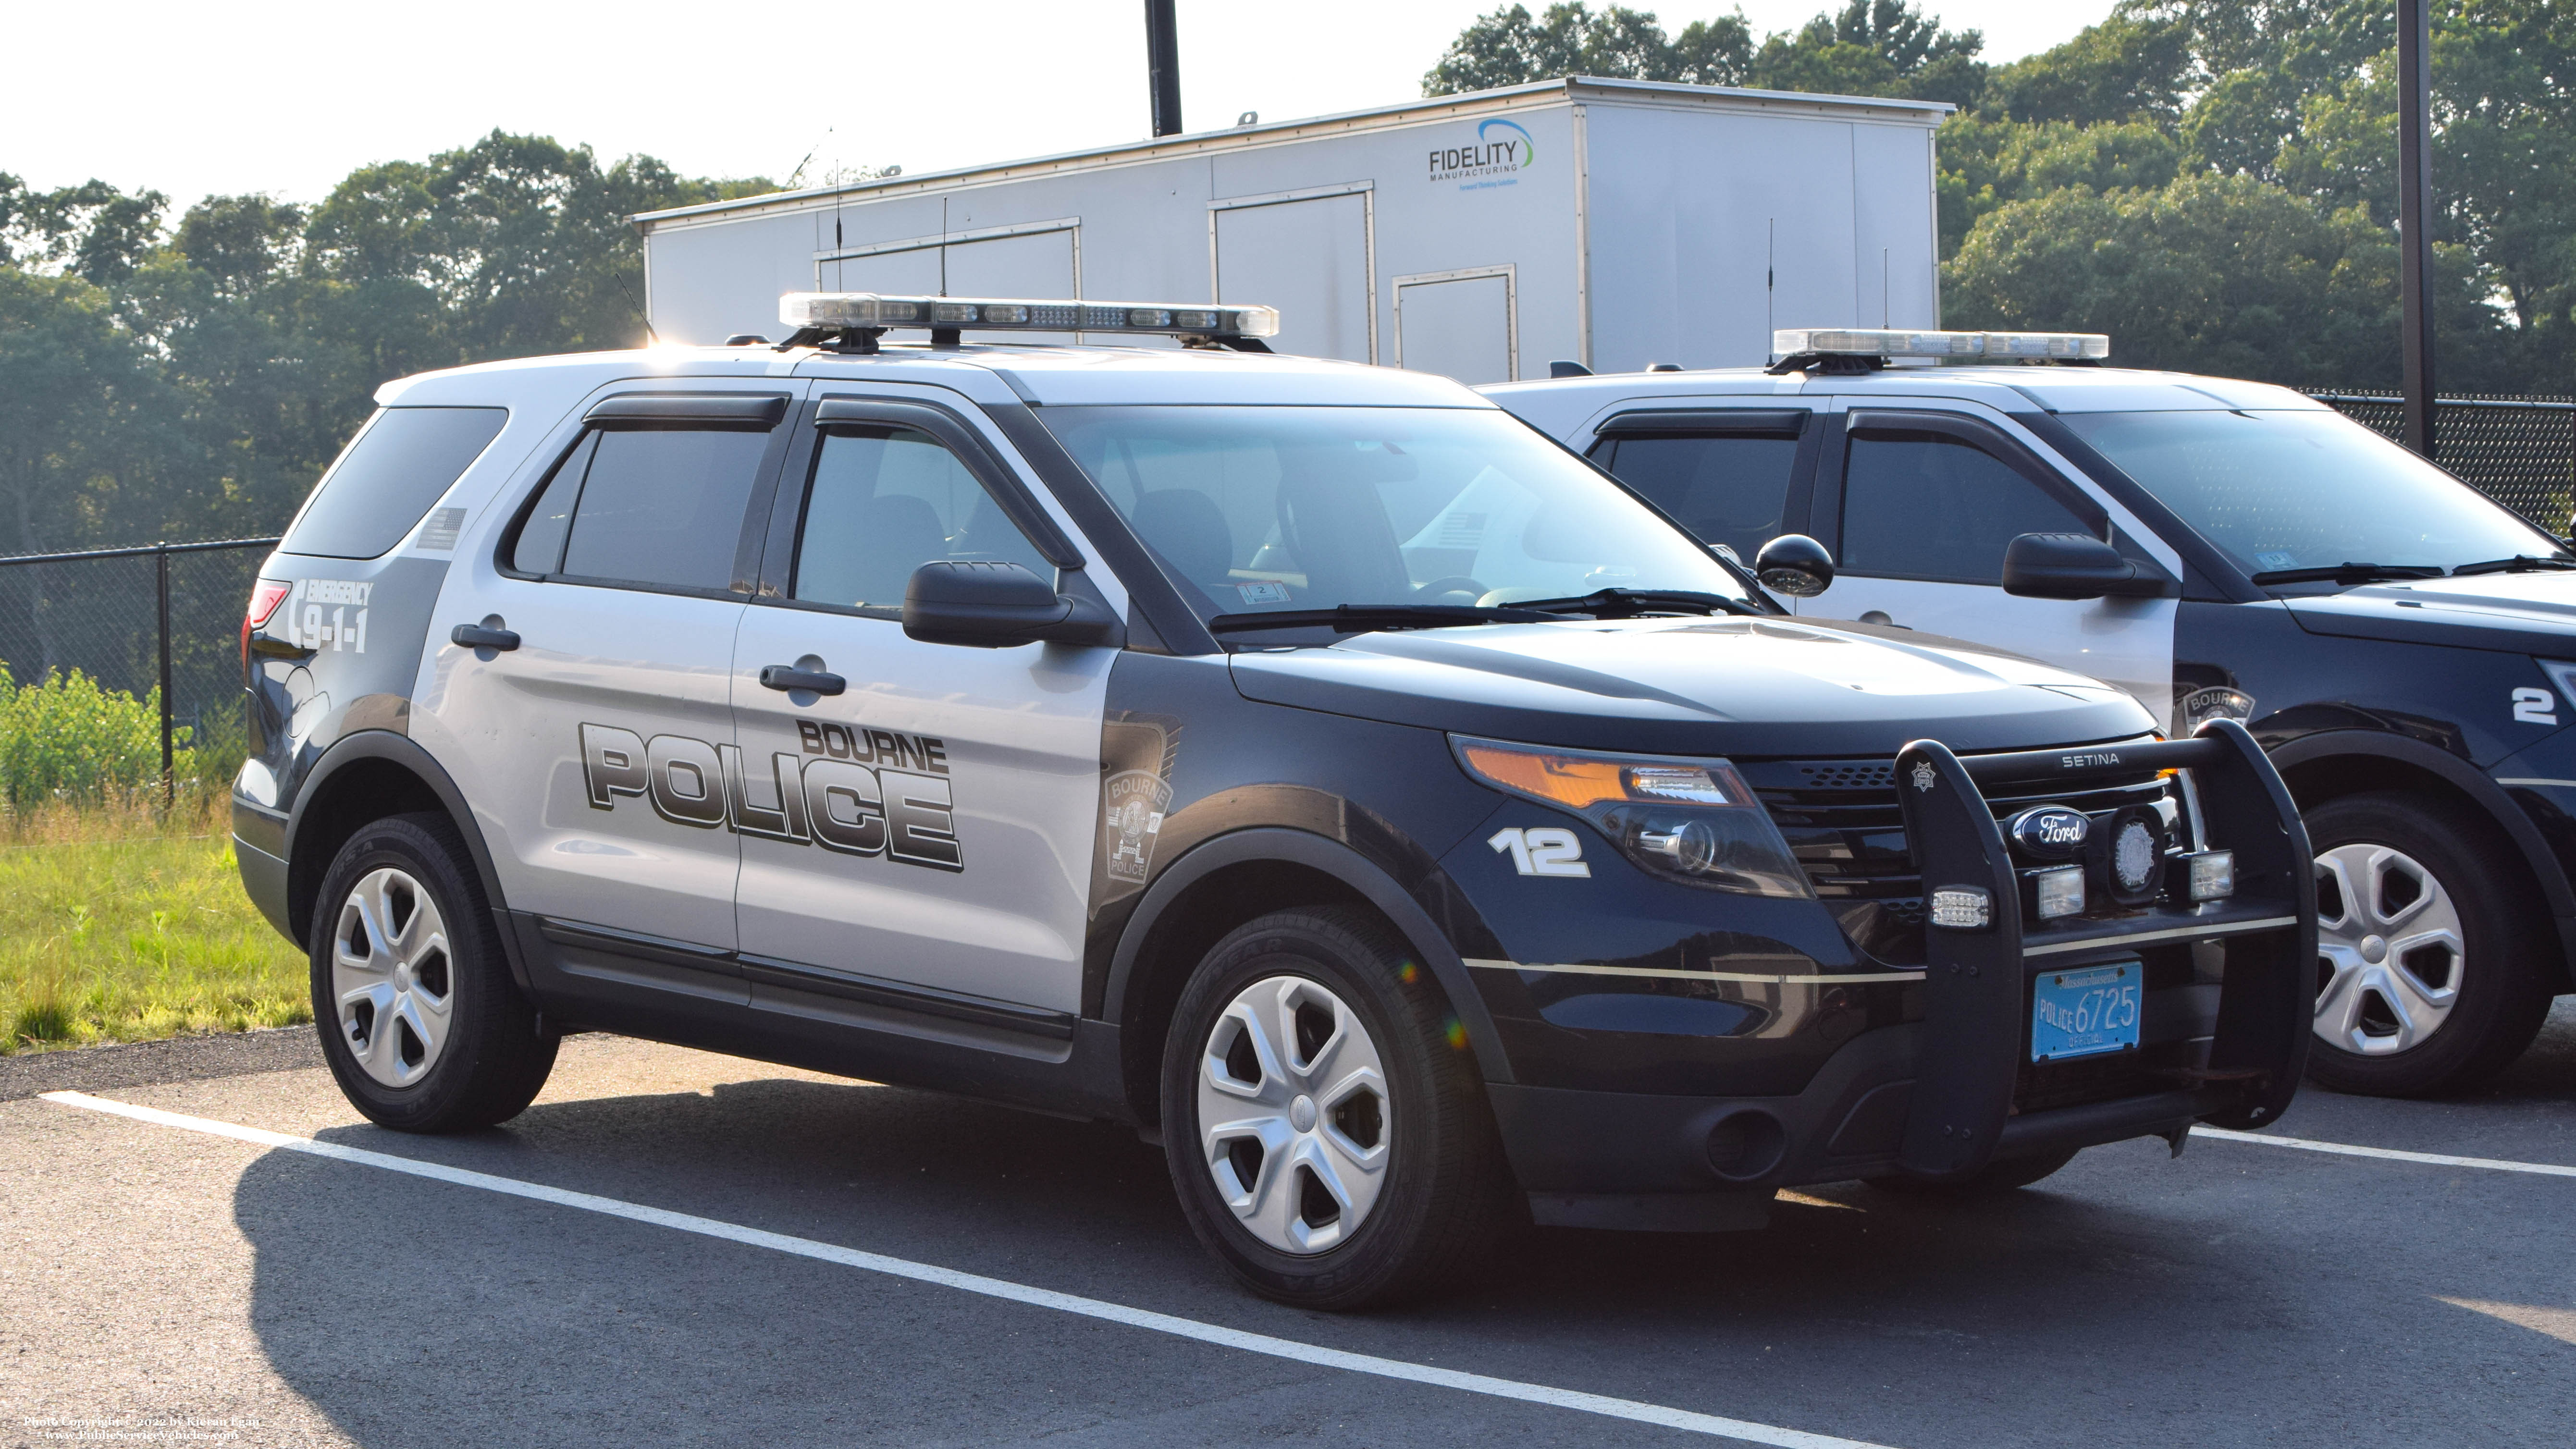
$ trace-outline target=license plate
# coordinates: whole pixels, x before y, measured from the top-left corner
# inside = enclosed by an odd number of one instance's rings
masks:
[[[2142,966],[2133,962],[2077,970],[2049,972],[2036,978],[2031,1037],[2032,1061],[2062,1060],[2136,1048],[2139,1039]]]

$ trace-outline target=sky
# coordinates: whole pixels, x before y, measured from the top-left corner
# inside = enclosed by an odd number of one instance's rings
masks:
[[[1150,132],[1141,0],[849,0],[807,5],[461,0],[419,6],[279,0],[233,6],[125,0],[109,27],[86,5],[18,6],[11,19],[12,83],[0,92],[0,169],[41,190],[98,177],[124,189],[160,189],[182,207],[207,194],[260,193],[309,204],[357,166],[454,149],[496,128],[591,144],[604,159],[645,152],[690,175],[788,177],[805,158],[809,183],[840,167],[899,165],[911,173],[1115,144]],[[1454,34],[1499,0],[1177,0],[1184,120],[1192,131],[1231,125],[1244,110],[1277,121],[1409,100]],[[1983,30],[1988,60],[2005,61],[2054,45],[2108,14],[2114,0],[1925,0],[1947,26]],[[1755,33],[1794,27],[1835,0],[1741,0]],[[1670,31],[1738,8],[1736,2],[1643,3]]]

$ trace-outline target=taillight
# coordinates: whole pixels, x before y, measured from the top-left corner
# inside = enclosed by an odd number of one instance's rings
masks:
[[[242,663],[246,672],[248,664],[248,641],[253,630],[263,626],[292,589],[292,582],[261,579],[256,581],[248,603],[240,637]]]

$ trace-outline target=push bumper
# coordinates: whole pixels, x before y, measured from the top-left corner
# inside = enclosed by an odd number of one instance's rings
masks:
[[[2238,893],[2221,903],[2161,905],[2105,918],[2025,924],[2018,869],[1980,785],[2032,782],[2098,767],[2100,762],[2057,750],[1961,758],[1936,741],[1909,744],[1896,764],[1909,838],[1926,889],[1984,889],[1994,908],[1983,929],[1928,928],[1920,1021],[1870,1031],[1844,1045],[1795,1097],[1680,1097],[1489,1084],[1487,1090],[1513,1164],[1542,1224],[1680,1230],[1757,1226],[1774,1190],[1788,1185],[1900,1174],[1934,1180],[1969,1178],[1994,1161],[2148,1136],[2174,1136],[2198,1121],[2240,1129],[2276,1120],[2297,1090],[2309,1039],[2309,963],[2314,960],[2315,901],[2307,836],[2279,775],[2240,724],[2217,720],[2191,739],[2119,748],[2119,767],[2189,771],[2206,848],[2234,852]],[[2193,1045],[2189,1060],[2131,1094],[2044,1107],[2021,1100],[2035,977],[2097,962],[2135,958],[2142,949],[2224,941],[2222,980],[2189,991],[2191,1019],[2167,1033]]]

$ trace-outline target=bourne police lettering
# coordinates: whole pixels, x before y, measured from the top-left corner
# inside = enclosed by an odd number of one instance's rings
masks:
[[[620,797],[645,799],[659,816],[676,824],[809,844],[843,855],[874,856],[939,870],[963,871],[946,748],[939,738],[800,720],[802,755],[773,751],[765,773],[750,769],[740,748],[665,733],[646,740],[627,728],[585,722],[578,725],[587,801],[595,809],[614,809]]]

